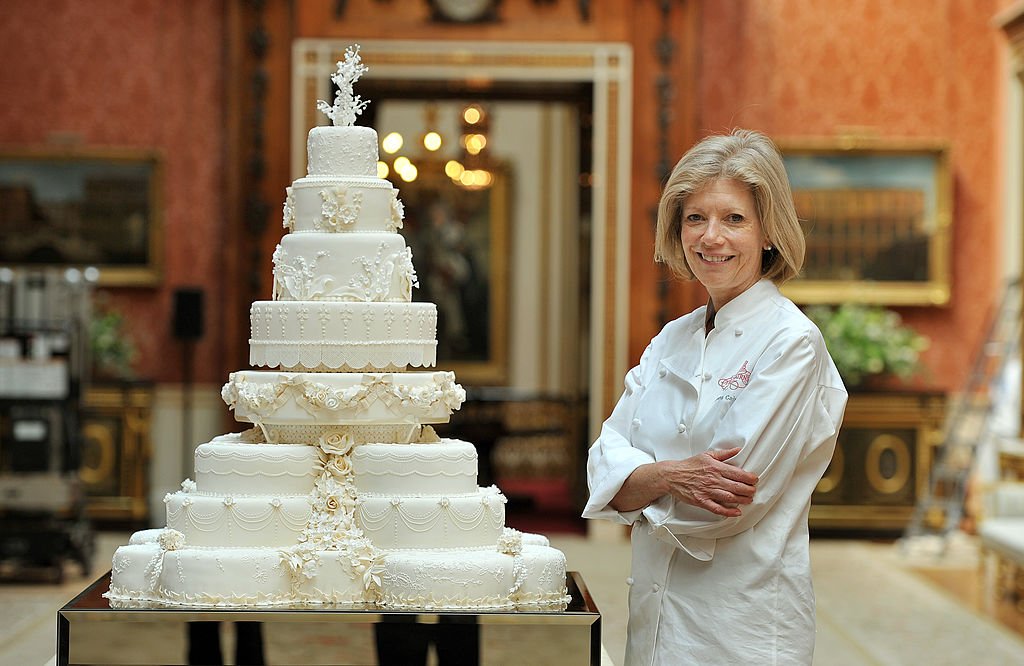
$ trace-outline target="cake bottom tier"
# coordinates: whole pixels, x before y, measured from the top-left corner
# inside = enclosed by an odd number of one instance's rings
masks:
[[[113,558],[112,577],[108,596],[113,607],[134,605],[139,602],[196,607],[267,607],[304,604],[425,610],[563,610],[567,602],[565,554],[547,545],[543,537],[524,535],[522,548],[515,556],[491,550],[451,552],[415,551],[388,552],[383,555],[378,587],[366,588],[363,575],[354,570],[352,558],[339,551],[317,551],[317,566],[298,574],[284,562],[279,548],[184,548],[169,550],[160,544],[161,529],[136,533],[128,544],[118,548]]]
[[[140,601],[196,607],[241,607],[280,606],[302,604],[363,605],[367,597],[361,576],[356,576],[348,556],[338,551],[323,551],[318,554],[320,561],[316,575],[311,578],[302,577],[295,585],[290,569],[283,564],[279,550],[267,548],[187,548],[171,551],[165,550],[155,543],[121,545],[114,555],[109,598],[113,604]]]
[[[566,561],[562,552],[545,545],[524,545],[520,554],[514,556],[488,550],[461,552],[396,551],[385,554],[381,590],[383,607],[399,609],[453,610],[475,609],[486,610],[511,610],[519,608],[540,608],[563,609],[568,600],[566,589]]]

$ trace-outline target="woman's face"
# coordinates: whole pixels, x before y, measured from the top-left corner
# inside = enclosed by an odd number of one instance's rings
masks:
[[[761,279],[762,252],[769,244],[764,237],[753,194],[747,185],[734,179],[716,179],[685,199],[682,211],[681,236],[685,260],[694,275],[708,291],[716,311]]]

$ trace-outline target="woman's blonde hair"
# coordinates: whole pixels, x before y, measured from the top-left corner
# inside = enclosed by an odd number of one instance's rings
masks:
[[[659,205],[655,241],[655,260],[667,264],[676,275],[689,281],[695,277],[684,256],[681,236],[682,210],[686,198],[716,179],[734,179],[747,185],[754,197],[763,233],[771,248],[762,254],[762,276],[779,285],[799,274],[803,264],[806,244],[804,234],[796,214],[788,178],[779,152],[772,141],[761,132],[737,128],[729,134],[709,136],[691,148],[675,166],[664,189]]]

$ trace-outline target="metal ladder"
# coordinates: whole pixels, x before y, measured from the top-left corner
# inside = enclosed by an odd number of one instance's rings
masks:
[[[978,449],[991,435],[994,405],[992,386],[1002,373],[1008,359],[1014,355],[1020,342],[1021,320],[1021,280],[1017,278],[1007,282],[997,310],[991,315],[985,340],[975,357],[966,385],[952,400],[943,439],[935,451],[927,493],[918,500],[901,542],[905,549],[924,538],[938,539],[939,552],[944,552],[950,535],[957,530],[963,517],[968,484]]]

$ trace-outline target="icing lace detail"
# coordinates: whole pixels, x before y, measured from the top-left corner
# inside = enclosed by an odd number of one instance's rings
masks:
[[[350,197],[348,187],[339,185],[332,188],[321,190],[320,195],[323,202],[321,213],[321,219],[313,225],[316,230],[326,229],[335,232],[347,229],[357,222],[362,205],[362,192],[353,192]]]
[[[403,228],[404,222],[404,204],[398,197],[398,192],[393,189],[390,207],[391,211],[390,225],[388,231],[397,231]]]
[[[401,299],[407,301],[411,299],[412,288],[420,285],[413,265],[411,249],[407,247],[397,252],[386,254],[387,244],[382,241],[374,258],[359,257],[354,261],[362,266],[362,273],[353,276],[348,285],[350,290],[346,295],[353,300],[365,302],[376,302],[389,300],[393,274],[397,274],[400,281]]]
[[[289,232],[293,232],[295,228],[295,202],[294,198],[293,187],[289,186],[286,189],[286,197],[283,206],[283,228]]]
[[[116,552],[112,560],[112,570],[114,575],[118,575],[124,572],[130,568],[132,563],[130,558],[125,552]]]
[[[272,298],[279,301],[283,296],[297,301],[314,300],[327,290],[332,278],[325,275],[315,276],[315,272],[320,260],[331,257],[327,251],[318,251],[311,262],[302,256],[292,259],[282,246],[278,245],[273,255],[273,289]]]
[[[318,446],[325,433],[340,433],[351,438],[356,445],[367,442],[412,443],[431,440],[422,439],[435,431],[431,428],[411,424],[407,425],[347,426],[309,425],[287,425],[265,426],[272,438],[272,442],[281,443],[304,444]]]

